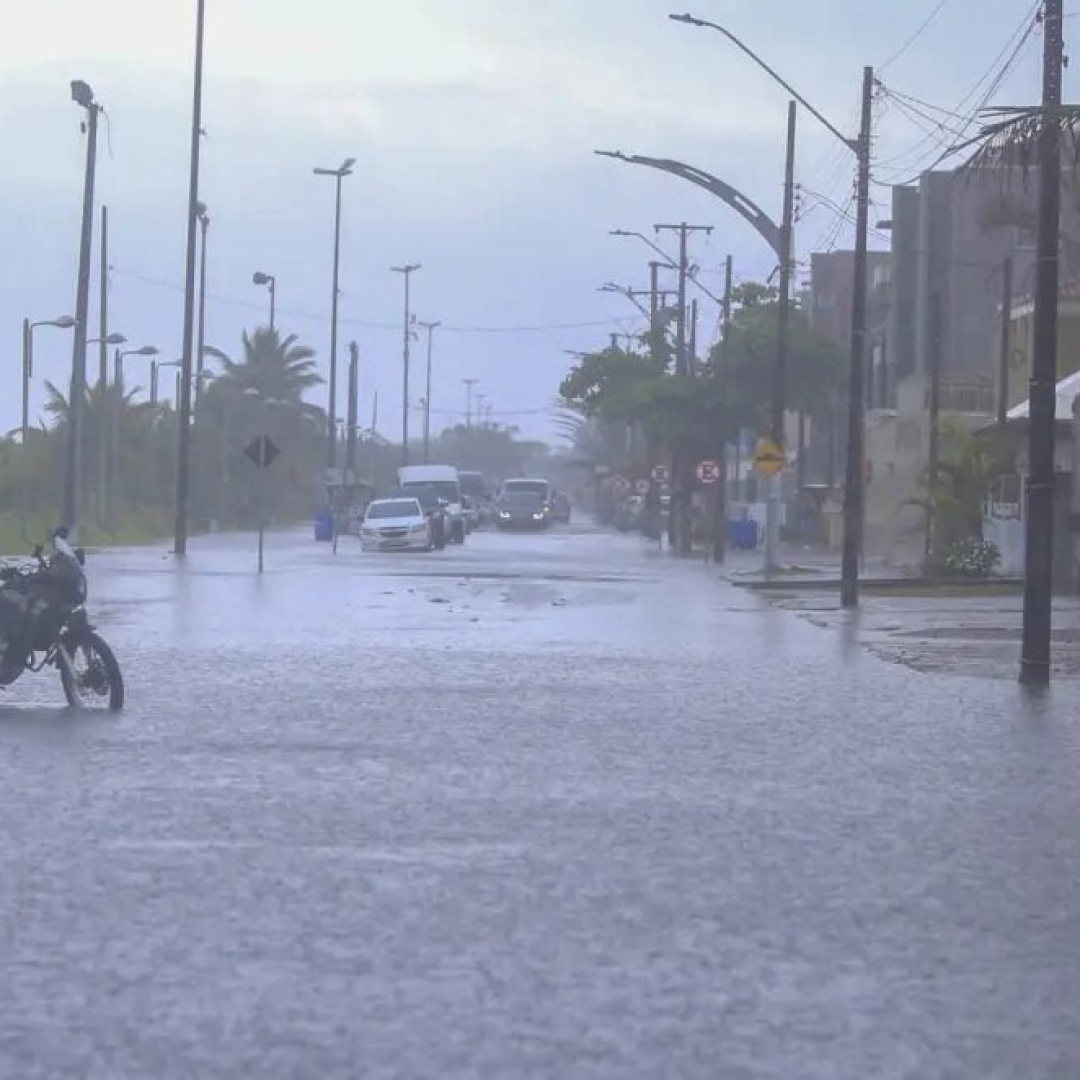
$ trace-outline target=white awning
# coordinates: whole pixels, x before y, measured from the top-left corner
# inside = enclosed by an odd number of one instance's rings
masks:
[[[1073,417],[1073,404],[1080,391],[1080,370],[1058,382],[1056,388],[1055,421],[1071,421]],[[1008,411],[1007,420],[1025,420],[1029,418],[1029,401],[1025,400]]]

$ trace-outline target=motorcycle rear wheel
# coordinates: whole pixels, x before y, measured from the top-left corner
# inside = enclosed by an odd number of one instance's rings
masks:
[[[125,691],[121,670],[112,649],[98,634],[91,632],[81,636],[71,655],[74,671],[70,670],[62,658],[58,661],[65,697],[72,708],[89,710],[100,709],[119,711],[123,708]]]

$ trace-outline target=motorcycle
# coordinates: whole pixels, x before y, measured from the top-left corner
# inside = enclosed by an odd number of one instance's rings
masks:
[[[91,624],[85,606],[87,591],[84,550],[69,546],[67,529],[60,527],[51,534],[53,554],[46,558],[42,544],[34,549],[35,567],[0,567],[0,687],[11,685],[26,671],[37,673],[54,666],[59,672],[67,703],[78,709],[105,708],[118,712],[124,705],[124,683],[116,655]]]

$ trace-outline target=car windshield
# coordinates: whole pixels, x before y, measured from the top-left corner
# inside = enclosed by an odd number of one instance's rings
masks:
[[[545,499],[549,491],[549,484],[543,480],[513,480],[505,483],[504,488],[506,495],[526,493],[530,493]]]
[[[420,496],[426,494],[452,502],[460,502],[460,489],[458,483],[448,480],[446,481],[429,481],[405,483],[403,489]]]
[[[376,501],[368,507],[367,516],[368,520],[379,519],[387,519],[418,516],[422,513],[418,502],[415,498]]]
[[[539,510],[543,504],[542,496],[525,490],[524,492],[509,492],[505,494],[500,502],[500,506],[506,509],[534,509]]]

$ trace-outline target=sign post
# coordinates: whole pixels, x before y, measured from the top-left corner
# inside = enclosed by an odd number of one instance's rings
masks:
[[[786,463],[784,452],[780,448],[773,440],[765,438],[759,441],[755,450],[754,461],[755,469],[769,481],[769,492],[767,502],[767,516],[765,534],[765,571],[770,574],[777,566],[776,558],[777,536],[779,525],[779,505],[778,478]]]
[[[265,472],[281,452],[272,439],[264,435],[259,435],[243,450],[244,454],[256,467]],[[264,544],[266,520],[264,499],[263,511],[260,515],[258,531],[258,572],[262,573],[264,569]],[[265,493],[265,482],[263,488]]]

